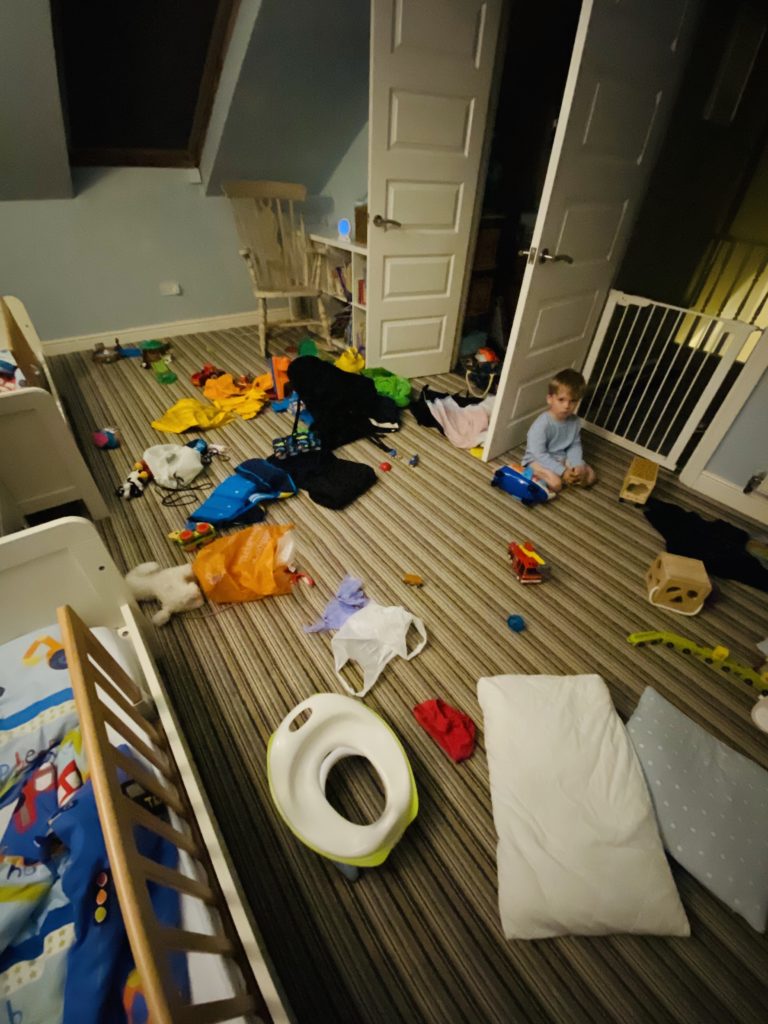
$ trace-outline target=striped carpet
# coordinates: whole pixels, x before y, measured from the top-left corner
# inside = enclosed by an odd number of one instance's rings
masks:
[[[269,521],[295,523],[298,565],[318,582],[314,589],[299,584],[291,595],[179,616],[159,632],[161,668],[254,914],[299,1023],[358,1024],[493,1022],[764,1022],[768,1016],[768,943],[679,868],[674,872],[693,930],[687,941],[634,937],[507,942],[501,933],[497,906],[495,843],[476,679],[486,674],[599,672],[608,682],[619,715],[629,716],[646,684],[652,684],[687,714],[767,768],[768,744],[748,719],[751,696],[692,659],[667,650],[635,650],[624,641],[628,632],[653,627],[679,631],[704,644],[725,643],[740,660],[755,662],[755,642],[768,635],[766,595],[731,582],[719,584],[719,598],[697,618],[683,620],[648,606],[642,576],[663,543],[639,511],[615,500],[630,456],[609,443],[586,436],[587,453],[601,480],[593,492],[568,492],[532,511],[488,485],[492,468],[455,449],[436,431],[422,428],[406,413],[393,471],[348,509],[337,513],[314,505],[305,494],[270,507]],[[384,604],[401,604],[425,620],[428,647],[412,662],[392,661],[365,702],[397,730],[411,759],[420,794],[420,814],[386,864],[351,885],[327,862],[309,852],[280,824],[269,801],[264,754],[270,733],[295,704],[316,691],[338,691],[327,634],[307,635],[300,627],[315,620],[347,571],[363,578],[368,596]],[[166,565],[185,559],[165,538],[183,523],[185,510],[161,505],[158,488],[127,504],[111,495],[147,445],[175,438],[158,434],[148,424],[178,398],[196,393],[188,377],[208,360],[234,372],[259,371],[255,329],[245,328],[173,339],[176,385],[162,386],[133,359],[101,367],[86,352],[54,358],[51,365],[87,459],[113,514],[101,530],[121,570],[153,558]],[[411,707],[438,696],[469,714],[480,726],[478,749],[470,761],[455,766],[416,724]],[[290,432],[289,417],[267,411],[251,422],[237,421],[207,436],[231,451],[232,465],[215,462],[209,475],[218,482],[241,459],[269,454],[271,437]],[[334,769],[334,800],[358,820],[373,820],[382,798],[365,771]],[[553,568],[552,580],[541,587],[521,587],[510,573],[506,544],[531,538]],[[713,515],[724,511],[684,491],[670,475],[662,472],[657,494]],[[109,453],[90,445],[90,431],[114,424],[123,434],[123,447]],[[345,447],[343,456],[376,466],[384,456],[368,441]],[[512,611],[525,616],[526,632],[513,635],[504,622]],[[416,591],[400,582],[404,571],[421,574],[427,583]],[[456,377],[433,381],[457,391]],[[413,452],[421,457],[417,469],[404,464]]]

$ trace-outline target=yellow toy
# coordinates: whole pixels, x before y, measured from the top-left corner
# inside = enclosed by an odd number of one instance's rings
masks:
[[[657,482],[658,464],[636,455],[632,461],[625,476],[620,493],[619,501],[625,501],[640,505],[645,504]]]
[[[691,654],[717,671],[736,679],[748,686],[753,692],[756,688],[764,698],[768,695],[768,672],[760,673],[731,658],[728,648],[721,646],[711,648],[703,647],[690,640],[673,633],[662,631],[649,631],[629,634],[627,640],[636,647],[661,645],[685,654]]]
[[[166,537],[185,551],[193,551],[204,546],[214,540],[217,535],[216,528],[209,522],[198,522],[192,527],[170,532]]]

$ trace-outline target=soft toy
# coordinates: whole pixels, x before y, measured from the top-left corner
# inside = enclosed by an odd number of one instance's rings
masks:
[[[166,624],[174,613],[191,610],[201,607],[204,602],[203,594],[195,581],[191,565],[176,566],[162,569],[157,562],[147,562],[137,566],[127,574],[126,579],[133,596],[138,601],[156,600],[160,602],[162,608],[152,618],[152,622],[158,626]]]
[[[142,496],[146,485],[152,478],[152,474],[147,464],[143,461],[135,462],[131,472],[123,483],[117,488],[115,493],[119,497],[129,500]]]

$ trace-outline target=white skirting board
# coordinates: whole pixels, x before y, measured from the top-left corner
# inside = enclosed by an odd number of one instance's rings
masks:
[[[258,321],[258,312],[254,310],[245,312],[204,318],[193,320],[182,320],[173,322],[100,332],[92,334],[48,340],[42,342],[44,353],[48,356],[92,349],[99,341],[109,347],[113,346],[116,338],[125,346],[132,346],[153,338],[170,338],[204,332],[216,331],[248,326],[256,326]],[[289,315],[288,307],[270,307],[270,319],[280,319]]]
[[[687,482],[688,487],[708,497],[717,501],[726,507],[765,526],[768,526],[768,496],[755,491],[746,495],[740,487],[711,472],[704,471],[697,477],[695,486]]]

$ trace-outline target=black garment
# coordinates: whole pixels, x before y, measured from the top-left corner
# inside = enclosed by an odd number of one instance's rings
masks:
[[[313,428],[320,436],[324,450],[329,451],[362,437],[370,436],[382,429],[391,430],[399,427],[399,409],[391,399],[378,395],[372,379],[342,370],[314,356],[303,356],[292,360],[288,370],[289,380],[314,420]],[[387,424],[380,428],[374,424]]]
[[[417,399],[411,403],[411,410],[417,421],[421,426],[435,428],[444,433],[443,427],[433,416],[427,402],[452,397],[461,408],[480,403],[483,399],[467,395],[442,393],[424,386]]]
[[[266,461],[288,473],[298,488],[306,490],[313,501],[322,506],[335,510],[344,508],[371,487],[377,480],[375,472],[369,465],[340,459],[330,452],[319,451],[304,453],[282,459],[272,456]]]
[[[725,579],[732,579],[764,591],[768,592],[768,571],[746,549],[746,543],[750,539],[747,532],[723,520],[706,520],[697,513],[651,497],[644,508],[644,514],[653,527],[664,536],[669,553],[701,560],[711,575]]]

